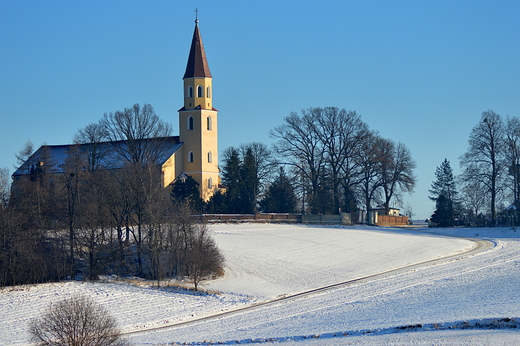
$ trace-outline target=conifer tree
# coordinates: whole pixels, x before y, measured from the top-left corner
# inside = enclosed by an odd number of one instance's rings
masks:
[[[297,201],[293,186],[290,180],[286,175],[282,167],[280,168],[280,172],[278,176],[267,189],[265,197],[260,202],[260,206],[263,212],[274,213],[293,213],[295,210]]]
[[[457,197],[458,193],[456,188],[456,184],[452,169],[449,161],[446,158],[436,170],[435,174],[436,180],[432,183],[432,187],[429,191],[431,200],[436,202],[436,209],[432,217],[432,221],[443,227],[448,227],[453,226],[454,220],[454,214],[459,202]]]
[[[230,146],[224,153],[224,164],[222,172],[222,181],[226,189],[226,200],[227,208],[229,213],[240,213],[240,203],[241,205],[240,196],[240,183],[241,179],[240,174],[240,169],[241,163],[238,150]]]
[[[209,201],[205,204],[205,212],[211,214],[220,214],[227,213],[228,210],[226,202],[226,196],[221,190],[217,190],[211,197]]]
[[[175,182],[172,187],[171,195],[173,202],[188,202],[190,206],[193,210],[197,212],[201,212],[202,210],[203,201],[200,197],[200,193],[198,189],[198,183],[190,176],[186,176],[186,178]]]
[[[251,148],[248,148],[244,157],[243,162],[240,168],[240,198],[243,202],[241,206],[241,212],[246,213],[257,213],[257,199],[259,183],[258,174],[258,168],[255,161]]]
[[[430,220],[440,227],[449,227],[453,226],[454,222],[453,217],[453,206],[450,200],[443,193],[436,199],[436,209]]]

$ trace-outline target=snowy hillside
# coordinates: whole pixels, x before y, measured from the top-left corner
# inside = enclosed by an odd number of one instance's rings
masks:
[[[40,315],[49,303],[77,293],[88,294],[111,311],[134,345],[159,345],[175,342],[198,343],[208,341],[230,344],[268,341],[302,345],[384,344],[403,345],[509,345],[520,344],[520,331],[517,327],[520,314],[520,232],[510,229],[440,229],[435,231],[491,240],[496,246],[481,253],[444,261],[318,292],[205,320],[201,318],[329,285],[375,274],[416,263],[465,252],[473,248],[475,243],[466,239],[446,237],[412,230],[377,227],[312,227],[292,225],[212,225],[213,234],[226,259],[226,273],[224,277],[202,285],[203,289],[221,294],[194,294],[189,291],[140,287],[116,283],[83,283],[73,282],[6,288],[0,294],[0,345],[23,345],[28,343],[26,328],[29,320]],[[174,327],[154,330],[148,329],[170,325]],[[174,326],[192,320],[198,321]],[[480,325],[479,329],[467,328]]]

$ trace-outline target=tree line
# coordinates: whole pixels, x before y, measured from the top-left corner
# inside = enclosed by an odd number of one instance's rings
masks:
[[[492,110],[488,110],[483,112],[479,121],[470,132],[467,151],[460,156],[461,173],[458,177],[454,175],[449,161],[445,159],[437,169],[435,173],[436,180],[432,184],[429,198],[436,203],[435,211],[431,219],[434,225],[443,226],[463,225],[492,226],[501,224],[512,225],[517,225],[519,221],[520,193],[520,118],[513,116],[508,116],[504,118]]]
[[[105,115],[99,123],[91,124],[80,130],[75,137],[76,145],[70,146],[66,157],[60,163],[43,149],[41,164],[32,165],[29,174],[14,182],[11,195],[6,170],[2,175],[0,217],[0,286],[50,281],[79,275],[87,279],[97,279],[101,274],[134,275],[156,280],[175,277],[192,279],[196,289],[200,280],[220,272],[224,259],[214,241],[206,224],[193,216],[195,206],[189,201],[172,194],[161,185],[161,169],[157,164],[166,151],[166,139],[171,133],[171,127],[159,119],[150,105],[136,106]],[[33,152],[30,142],[17,156],[19,163],[25,162]]]
[[[387,211],[401,199],[403,193],[412,192],[416,182],[414,171],[416,165],[408,148],[402,143],[381,137],[377,131],[371,130],[356,112],[333,107],[303,109],[300,114],[293,112],[285,118],[283,124],[274,128],[269,134],[276,141],[270,149],[263,143],[250,143],[224,149],[221,169],[222,181],[227,189],[225,195],[216,194],[211,202],[212,211],[237,213],[274,212],[296,212],[314,214],[337,214],[341,212],[356,212],[360,209],[369,210],[380,205]]]

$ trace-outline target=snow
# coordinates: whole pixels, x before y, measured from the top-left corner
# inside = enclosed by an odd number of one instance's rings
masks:
[[[254,224],[211,225],[216,241],[226,257],[226,273],[222,278],[204,283],[201,287],[211,293],[195,293],[181,289],[148,287],[117,282],[99,283],[68,282],[5,288],[0,294],[0,345],[28,345],[27,325],[30,320],[41,315],[49,303],[77,294],[88,294],[109,310],[117,319],[128,339],[136,345],[161,345],[175,343],[201,344],[208,342],[228,344],[271,343],[306,345],[520,345],[520,232],[510,228],[488,228],[418,229],[356,226],[349,227]],[[275,299],[438,258],[461,253],[460,259],[450,259],[398,271],[318,292],[310,292],[290,299],[280,300]],[[468,239],[443,236],[439,233],[492,241],[495,246],[475,255],[461,255],[476,246]],[[272,301],[269,305],[261,305],[229,314],[215,315],[265,302]],[[150,330],[155,327],[173,327]]]

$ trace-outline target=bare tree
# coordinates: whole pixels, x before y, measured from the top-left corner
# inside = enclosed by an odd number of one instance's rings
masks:
[[[220,274],[222,270],[224,259],[211,235],[206,223],[198,217],[193,216],[192,209],[188,200],[175,201],[171,209],[169,216],[150,228],[146,243],[151,266],[152,276],[159,283],[160,279],[175,277],[182,278],[189,278],[197,290],[200,281]]]
[[[340,197],[342,194],[340,190],[340,186],[351,180],[354,168],[353,161],[358,144],[364,137],[366,126],[362,121],[360,116],[354,111],[348,111],[334,107],[326,107],[322,109],[319,108],[317,120],[320,126],[317,128],[319,135],[324,147],[332,190],[334,202],[334,212],[338,213],[340,206]]]
[[[29,139],[24,146],[16,156],[17,163],[18,167],[20,166],[27,161],[34,152],[34,148],[33,144]]]
[[[475,181],[467,181],[462,189],[462,202],[467,212],[470,224],[476,225],[475,224],[481,225],[479,221],[481,214],[484,210],[486,204],[489,200],[489,191],[486,186],[476,179]]]
[[[124,111],[117,111],[114,113],[106,113],[101,121],[101,125],[108,140],[114,144],[114,148],[118,153],[126,162],[140,165],[151,164],[155,164],[163,155],[166,149],[164,141],[164,138],[170,136],[172,131],[171,125],[160,120],[153,109],[152,105],[146,104],[141,108],[139,104],[135,104],[132,108],[125,108]],[[123,141],[124,146],[116,142]]]
[[[128,216],[134,226],[129,228],[135,243],[137,254],[138,273],[143,275],[143,246],[146,239],[146,226],[155,215],[151,214],[155,209],[150,209],[149,205],[153,200],[161,197],[165,191],[160,183],[160,169],[151,165],[140,166],[132,164],[122,171],[122,179],[119,184],[123,191],[122,198],[128,202],[131,207]]]
[[[490,110],[483,112],[480,122],[471,130],[469,141],[469,147],[466,153],[461,156],[460,164],[463,169],[463,178],[465,182],[478,182],[486,186],[490,196],[490,209],[492,222],[495,226],[496,218],[496,205],[497,197],[502,188],[501,181],[503,169],[504,153],[504,125],[500,115]]]
[[[318,129],[319,124],[317,120],[319,115],[320,110],[316,108],[302,110],[300,116],[295,112],[291,112],[289,116],[285,117],[285,123],[277,127],[270,132],[270,136],[278,140],[274,148],[280,164],[285,164],[295,168],[297,174],[310,183],[310,212],[315,213],[320,212],[319,197],[320,187],[323,187],[326,164],[326,157],[322,139],[320,136]]]
[[[109,209],[101,190],[105,190],[109,187],[104,185],[102,180],[94,179],[92,173],[86,172],[88,179],[83,185],[80,217],[78,221],[78,228],[76,231],[76,236],[77,252],[79,257],[88,267],[88,280],[97,280],[102,271],[103,266],[109,263],[109,259],[117,259],[119,239],[114,240],[112,235],[113,233],[110,227],[112,224]],[[114,264],[118,263],[114,260],[112,260]],[[97,178],[101,176],[96,174]]]
[[[299,177],[301,186],[308,186],[310,213],[338,213],[342,205],[349,212],[355,199],[354,193],[355,185],[359,183],[359,155],[357,155],[362,143],[370,133],[367,126],[355,111],[348,111],[334,107],[326,107],[324,108],[310,108],[302,111],[299,117],[295,112],[285,119],[285,124],[274,129],[271,133],[271,137],[279,139],[275,146],[275,151],[279,158],[280,163],[292,166],[294,174]]]
[[[383,202],[387,216],[389,212],[391,199],[396,196],[400,192],[413,192],[416,181],[413,171],[416,166],[415,162],[412,158],[411,154],[407,147],[402,142],[396,143],[388,139],[384,139],[380,142],[379,151],[379,155],[381,174],[381,186],[383,190],[384,198]]]
[[[56,172],[56,161],[49,146],[43,145],[31,158],[28,165],[29,169],[28,179],[22,177],[19,184],[17,183],[16,189],[25,190],[24,193],[16,193],[16,198],[20,197],[26,205],[32,207],[38,224],[41,229],[50,229],[58,218],[56,213],[59,212],[58,201],[59,194],[56,193],[56,184],[51,178]]]
[[[167,240],[171,225],[165,217],[171,212],[171,202],[168,190],[164,189],[163,191],[157,191],[154,198],[149,201],[146,206],[146,212],[148,216],[148,220],[145,226],[146,230],[145,248],[149,262],[150,278],[157,280],[157,286],[160,287],[160,280],[165,278],[170,274],[168,270],[168,244]],[[189,204],[187,199],[184,203]]]
[[[190,205],[184,201],[180,201],[173,204],[172,209],[171,217],[168,219],[167,240],[169,256],[169,266],[171,274],[179,277],[185,277],[189,275],[188,259],[187,259],[192,246],[193,237],[195,222]]]
[[[0,168],[0,208],[6,208],[9,200],[10,192],[10,180],[9,169],[5,167],[4,168]]]
[[[414,211],[413,213],[413,209],[412,205],[408,204],[406,204],[403,211],[405,216],[407,216],[410,222],[412,222],[413,218],[415,215]]]
[[[45,282],[59,279],[65,275],[63,264],[65,263],[64,253],[61,248],[59,239],[48,235],[49,231],[45,225],[56,210],[51,213],[47,205],[52,203],[44,203],[46,197],[45,190],[36,179],[32,180],[26,177],[21,178],[17,183],[16,190],[12,196],[8,196],[10,178],[7,169],[0,174],[2,197],[0,203],[0,286]]]
[[[383,140],[376,132],[370,132],[359,145],[359,150],[356,159],[357,166],[359,171],[359,186],[362,192],[364,199],[364,204],[368,213],[372,207],[372,200],[377,197],[378,190],[381,186],[381,171],[379,165],[380,159],[378,151],[383,144]]]
[[[189,276],[193,283],[195,290],[198,290],[198,284],[203,280],[218,274],[222,269],[224,258],[220,252],[214,240],[210,235],[207,225],[203,223],[198,223],[193,234],[192,247],[188,255]]]
[[[513,197],[513,203],[516,208],[516,216],[520,217],[520,119],[516,117],[508,117],[506,122],[505,131],[505,165],[508,170],[509,184],[507,184],[511,189],[511,193]]]
[[[121,333],[117,326],[116,320],[111,316],[105,308],[95,302],[90,298],[82,296],[73,296],[72,298],[66,299],[50,305],[42,317],[35,320],[30,323],[29,332],[33,341],[39,346],[118,346],[129,345],[126,341],[121,338]]]
[[[108,136],[106,129],[101,123],[92,123],[79,130],[77,134],[74,137],[74,143],[79,144],[84,144],[81,149],[86,158],[86,170],[93,172],[99,169],[108,152],[108,146],[102,144],[103,140],[106,140]]]
[[[167,137],[171,135],[172,130],[170,125],[160,120],[150,104],[146,104],[141,108],[139,104],[135,104],[132,108],[126,108],[122,111],[105,114],[101,122],[108,140],[112,143],[114,149],[125,164],[120,175],[121,191],[121,197],[131,205],[131,209],[126,209],[127,217],[133,221],[135,228],[127,228],[132,234],[136,244],[138,271],[142,275],[143,267],[142,257],[143,253],[143,244],[145,239],[144,228],[149,216],[146,209],[147,204],[156,197],[158,192],[162,194],[160,180],[160,170],[156,165],[164,158],[168,148]]]
[[[76,268],[75,264],[76,260],[75,252],[76,240],[76,230],[78,226],[81,210],[85,207],[81,203],[80,199],[82,187],[84,184],[84,173],[83,168],[84,164],[83,157],[78,146],[70,146],[67,156],[62,164],[62,173],[59,175],[58,180],[63,188],[61,192],[62,196],[63,207],[69,234],[70,277],[73,278],[75,274]]]

